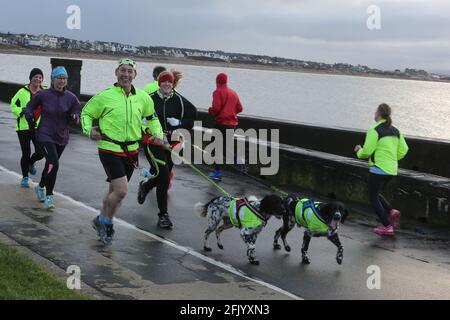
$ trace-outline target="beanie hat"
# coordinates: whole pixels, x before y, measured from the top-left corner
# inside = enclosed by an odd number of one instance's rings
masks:
[[[68,77],[68,74],[65,68],[66,67],[59,66],[55,68],[54,68],[51,74],[51,79],[58,78],[56,77],[63,76]]]
[[[162,71],[158,77],[158,85],[160,86],[162,82],[168,81],[173,84],[174,82],[174,77],[172,73],[168,71]]]
[[[42,70],[38,68],[33,68],[30,72],[29,78],[30,82],[35,75],[39,75],[39,73],[42,77],[42,78],[44,77],[43,74]]]
[[[227,75],[224,73],[219,73],[216,78],[216,84],[220,85],[227,84]]]

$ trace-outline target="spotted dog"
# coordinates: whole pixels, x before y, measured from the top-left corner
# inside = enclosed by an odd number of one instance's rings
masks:
[[[208,244],[208,236],[215,230],[217,245],[220,249],[224,249],[220,239],[221,232],[234,226],[239,228],[241,237],[244,242],[247,246],[247,256],[251,264],[259,265],[259,260],[256,258],[255,245],[258,235],[264,227],[271,216],[273,215],[279,218],[285,213],[285,209],[283,199],[275,194],[265,196],[261,201],[254,197],[244,198],[234,198],[230,196],[220,196],[212,199],[207,204],[197,203],[195,206],[196,213],[201,217],[206,217],[208,225],[204,235],[204,245],[203,249],[206,251],[212,251]],[[223,223],[219,226],[221,220]]]
[[[343,259],[343,247],[339,239],[338,232],[339,223],[343,223],[348,215],[348,211],[344,204],[340,202],[321,203],[305,198],[301,199],[294,194],[290,194],[285,198],[284,202],[286,210],[283,216],[283,225],[276,232],[274,237],[273,248],[277,250],[282,248],[278,243],[280,235],[283,242],[284,249],[290,253],[291,247],[287,244],[286,236],[296,225],[305,229],[301,251],[302,255],[302,263],[309,265],[310,261],[307,254],[310,242],[312,237],[322,237],[326,236],[338,249],[336,257],[337,264],[341,264]]]

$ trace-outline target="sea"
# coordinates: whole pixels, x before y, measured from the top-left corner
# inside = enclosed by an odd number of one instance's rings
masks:
[[[379,103],[388,103],[392,108],[393,112],[392,116],[394,125],[405,135],[429,138],[436,140],[450,140],[450,83],[340,75],[319,74],[283,71],[256,70],[252,69],[186,65],[161,63],[167,68],[181,71],[184,75],[177,90],[200,109],[206,109],[211,105],[213,92],[215,88],[215,77],[220,72],[225,72],[229,79],[229,86],[237,92],[244,107],[243,114],[316,125],[365,130],[374,123],[374,114]],[[36,66],[44,71],[44,84],[49,84],[50,72],[50,57],[10,54],[0,54],[0,80],[21,83],[28,83],[29,71]],[[94,94],[113,84],[116,80],[114,72],[118,62],[112,60],[82,59],[81,93]],[[137,62],[137,77],[134,82],[137,87],[143,87],[152,81],[152,69],[160,63]]]

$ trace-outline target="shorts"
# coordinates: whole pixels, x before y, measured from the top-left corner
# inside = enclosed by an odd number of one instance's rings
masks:
[[[122,157],[111,153],[99,151],[99,157],[108,178],[107,181],[110,182],[115,179],[117,179],[126,176],[128,181],[130,180],[132,175],[135,168],[134,166],[127,157]],[[130,155],[131,158],[136,161],[138,160],[138,154]]]

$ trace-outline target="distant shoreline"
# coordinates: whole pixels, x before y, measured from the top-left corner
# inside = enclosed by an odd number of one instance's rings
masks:
[[[186,58],[166,57],[162,56],[154,57],[145,57],[128,55],[137,61],[152,63],[199,66],[218,67],[256,70],[273,71],[294,72],[310,74],[329,75],[335,75],[352,76],[369,78],[407,80],[418,81],[439,82],[450,83],[450,80],[444,80],[420,79],[405,77],[395,77],[375,74],[359,73],[352,73],[334,72],[315,70],[295,69],[291,67],[274,66],[246,63],[231,63],[216,61],[203,61]],[[94,59],[103,60],[118,60],[125,55],[115,55],[99,53],[93,53],[82,51],[67,51],[47,49],[42,50],[30,49],[26,49],[21,47],[13,48],[2,46],[0,44],[0,53],[7,54],[29,55],[38,56],[58,57]]]

